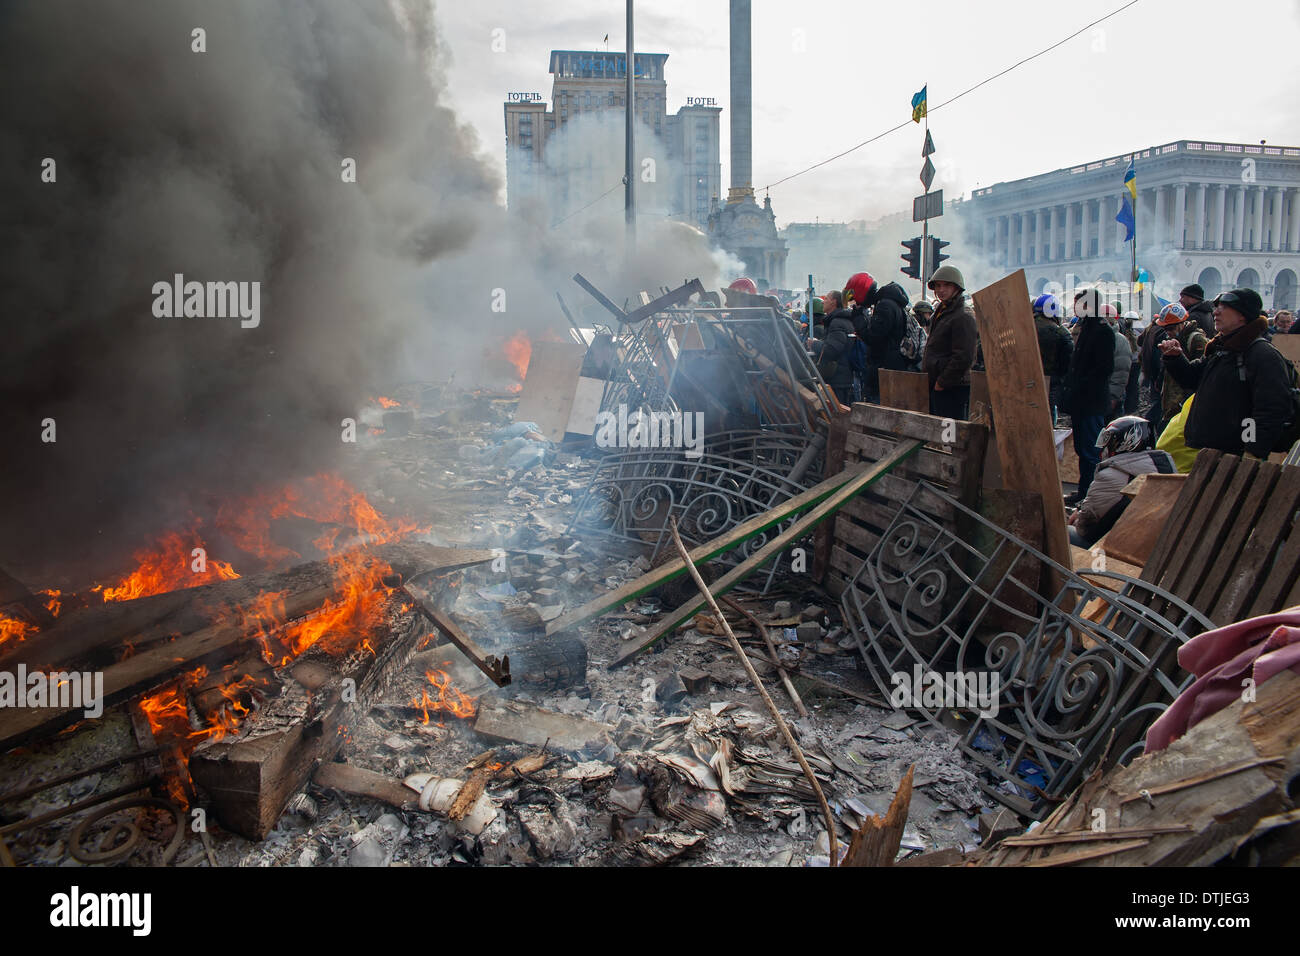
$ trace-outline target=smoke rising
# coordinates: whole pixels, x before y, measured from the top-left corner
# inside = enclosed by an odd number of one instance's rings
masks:
[[[629,266],[614,260],[621,208],[560,233],[541,220],[508,220],[495,199],[501,184],[480,156],[480,145],[442,100],[444,58],[433,7],[426,3],[200,0],[46,0],[4,7],[0,54],[14,80],[3,95],[0,154],[8,231],[17,240],[0,262],[7,341],[0,358],[0,435],[9,459],[0,478],[0,565],[69,552],[103,539],[118,555],[164,526],[273,481],[327,467],[358,450],[341,442],[341,419],[354,416],[373,386],[406,378],[439,379],[492,349],[518,329],[563,328],[553,297],[580,270],[616,295],[697,275],[714,282],[707,246],[676,245],[672,257],[652,254]],[[189,282],[260,282],[260,324],[243,329],[238,318],[155,316],[153,289],[180,274]],[[490,311],[497,288],[508,290],[507,313]],[[40,440],[47,419],[55,421],[56,442]],[[343,163],[355,159],[356,182],[344,182]],[[194,29],[203,29],[205,52],[195,52]]]

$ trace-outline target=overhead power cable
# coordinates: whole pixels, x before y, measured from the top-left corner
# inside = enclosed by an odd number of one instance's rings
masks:
[[[965,90],[927,110],[931,113],[949,105],[989,83],[1042,56],[1056,49],[1090,29],[1121,13],[1140,2],[1140,0],[1130,0],[1122,6],[1084,26],[1068,36],[1004,69],[1000,72],[986,78]],[[839,159],[912,124],[910,118],[844,151],[787,176],[761,188],[767,190],[780,185]]]

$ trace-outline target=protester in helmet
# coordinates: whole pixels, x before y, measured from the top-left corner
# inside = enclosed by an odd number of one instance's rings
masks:
[[[854,370],[850,361],[855,339],[853,313],[848,309],[840,307],[840,293],[831,291],[825,296],[823,310],[828,303],[835,308],[828,314],[823,314],[824,325],[817,341],[811,342],[811,349],[822,379],[832,388],[842,405],[851,406],[853,402]]]
[[[1139,345],[1137,335],[1138,328],[1136,324],[1141,320],[1138,312],[1131,310],[1123,313],[1119,318],[1118,329],[1130,345],[1130,369],[1123,404],[1122,413],[1128,415],[1136,414],[1139,406],[1139,392],[1141,368],[1139,358]]]
[[[757,287],[753,280],[747,277],[740,277],[729,284],[728,289],[739,291],[752,295],[758,295]]]
[[[1032,304],[1036,334],[1044,375],[1050,382],[1049,397],[1053,424],[1056,419],[1062,380],[1068,370],[1074,347],[1073,339],[1060,323],[1062,311],[1059,299],[1053,294],[1045,293],[1035,298]]]
[[[1207,340],[1199,324],[1180,303],[1170,303],[1160,310],[1150,332],[1150,336],[1143,344],[1143,350],[1150,353],[1142,358],[1143,366],[1151,380],[1157,384],[1155,395],[1158,401],[1145,417],[1152,422],[1154,431],[1159,435],[1164,425],[1177,415],[1191,392],[1180,384],[1175,377],[1165,373],[1165,366],[1160,344],[1172,339],[1177,341],[1182,352],[1189,360],[1199,359],[1205,354]]]
[[[970,373],[978,343],[975,317],[964,295],[965,280],[959,270],[950,264],[943,264],[933,274],[927,286],[938,298],[938,308],[932,320],[922,364],[929,378],[931,415],[962,420],[967,419],[971,377]]]
[[[1087,494],[1069,520],[1069,542],[1080,547],[1090,547],[1111,529],[1129,502],[1121,491],[1136,476],[1147,473],[1174,474],[1176,469],[1173,459],[1167,452],[1153,449],[1154,437],[1149,421],[1139,416],[1129,415],[1118,418],[1103,428],[1096,440],[1101,460]]]
[[[923,329],[928,332],[933,314],[934,314],[934,308],[928,300],[922,299],[916,303],[912,308],[912,312]]]
[[[1077,319],[1078,337],[1061,393],[1061,409],[1070,416],[1073,433],[1073,442],[1079,461],[1079,480],[1077,492],[1066,499],[1068,504],[1074,504],[1086,497],[1099,459],[1095,440],[1102,430],[1110,406],[1109,381],[1114,369],[1116,349],[1115,340],[1116,334],[1102,315],[1103,306],[1098,289],[1081,290],[1075,295],[1074,310]]]
[[[907,361],[900,351],[900,346],[906,334],[909,299],[900,284],[891,282],[882,287],[865,271],[849,277],[845,290],[845,302],[852,310],[855,333],[864,347],[864,356],[861,369],[863,400],[870,402],[879,402],[879,370],[883,368],[901,370],[907,369]]]

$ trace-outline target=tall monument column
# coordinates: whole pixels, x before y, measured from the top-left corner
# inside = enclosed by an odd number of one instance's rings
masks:
[[[752,91],[751,0],[730,0],[730,105],[731,199],[743,194],[752,194]]]

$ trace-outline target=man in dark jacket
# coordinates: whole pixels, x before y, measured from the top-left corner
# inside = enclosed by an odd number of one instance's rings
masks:
[[[1053,423],[1055,423],[1062,379],[1068,370],[1074,347],[1072,336],[1060,325],[1061,309],[1059,300],[1054,294],[1044,293],[1036,298],[1032,305],[1035,327],[1044,376],[1050,380],[1050,392],[1049,396]]]
[[[911,303],[899,283],[892,282],[882,287],[874,282],[866,294],[865,308],[853,310],[855,333],[867,345],[866,370],[863,383],[864,401],[879,402],[879,369],[906,370],[909,364],[899,349],[907,330],[907,313]]]
[[[1074,311],[1078,319],[1079,332],[1062,391],[1061,408],[1071,417],[1073,444],[1079,459],[1079,476],[1078,491],[1066,500],[1073,505],[1086,497],[1100,457],[1096,441],[1105,423],[1105,417],[1110,405],[1109,380],[1114,370],[1115,352],[1115,334],[1102,316],[1102,303],[1098,289],[1089,289],[1078,293],[1074,301]]]
[[[975,317],[964,296],[965,281],[959,270],[947,263],[936,269],[927,285],[940,301],[932,320],[923,358],[923,367],[929,378],[930,396],[930,411],[932,415],[959,420],[967,419],[970,390],[970,371],[975,357],[978,341]]]
[[[1187,311],[1191,320],[1198,324],[1207,338],[1212,338],[1216,333],[1213,305],[1204,300],[1204,291],[1201,285],[1194,283],[1183,288],[1180,294],[1180,303]]]
[[[817,361],[818,370],[824,380],[832,389],[842,404],[848,406],[853,404],[852,394],[854,373],[849,361],[849,356],[855,340],[852,312],[845,308],[837,308],[825,315],[826,325],[823,339],[813,344],[813,353]],[[839,304],[838,294],[832,299],[828,296],[825,301]]]
[[[1217,334],[1208,344],[1204,358],[1189,362],[1176,338],[1161,343],[1166,373],[1196,393],[1184,428],[1184,440],[1190,448],[1214,448],[1230,454],[1242,455],[1243,451],[1264,459],[1272,452],[1292,415],[1288,361],[1270,344],[1263,340],[1268,321],[1261,316],[1261,297],[1252,289],[1237,289],[1219,296],[1213,303]]]

